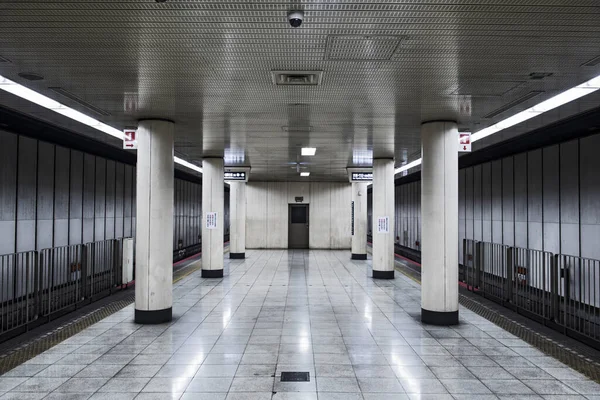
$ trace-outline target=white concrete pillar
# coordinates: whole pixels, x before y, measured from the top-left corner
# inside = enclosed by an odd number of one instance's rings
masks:
[[[218,278],[223,277],[224,257],[223,252],[224,230],[224,163],[223,158],[203,158],[203,164],[202,187],[202,209],[203,213],[202,226],[202,277],[207,278]]]
[[[352,250],[351,259],[356,260],[367,260],[367,191],[368,183],[364,182],[353,182],[352,185],[353,222],[351,246]]]
[[[230,184],[230,259],[245,259],[246,214],[246,183],[232,181]]]
[[[394,196],[395,192],[394,181],[394,159],[373,159],[373,180],[372,195],[373,199],[372,258],[373,278],[384,279],[394,279],[394,273]]]
[[[458,324],[458,153],[458,134],[456,122],[435,121],[423,124],[421,129],[422,147],[422,197],[421,201],[422,213],[422,249],[421,253],[422,271],[422,309],[421,318],[424,323],[439,325],[449,325]]]
[[[136,215],[135,323],[161,323],[171,321],[172,317],[173,226],[174,200],[174,165],[173,160],[174,124],[168,121],[158,120],[141,120],[137,132],[138,147],[137,152]]]

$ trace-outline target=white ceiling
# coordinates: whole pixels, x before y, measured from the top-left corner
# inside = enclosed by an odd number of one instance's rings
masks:
[[[581,66],[585,62],[600,55],[600,8],[597,0],[497,0],[313,1],[296,2],[292,8],[290,1],[176,1],[157,3],[153,0],[133,1],[54,0],[50,1],[0,0],[0,55],[12,61],[0,63],[0,74],[86,113],[119,129],[136,125],[137,119],[151,117],[172,119],[176,124],[176,153],[199,166],[204,155],[225,155],[226,164],[252,166],[251,180],[299,180],[294,163],[300,161],[314,180],[346,180],[346,167],[370,163],[371,156],[395,156],[397,167],[420,151],[420,122],[435,119],[456,119],[460,128],[476,131],[599,74],[600,66]],[[0,103],[117,145],[116,140],[2,92]],[[272,70],[323,71],[322,85],[313,87],[274,86],[271,79]],[[52,91],[48,87],[61,87],[109,114],[103,117]],[[294,7],[305,10],[305,23],[299,28],[290,28],[285,14]],[[485,118],[489,113],[534,91],[538,95],[491,118]],[[32,72],[45,76],[43,81],[27,81],[16,75],[20,72]],[[316,157],[299,157],[302,146],[318,147]],[[552,76],[539,80],[530,79],[531,72],[549,72]]]

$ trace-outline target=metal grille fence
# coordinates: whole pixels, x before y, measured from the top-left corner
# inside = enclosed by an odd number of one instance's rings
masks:
[[[122,239],[116,239],[84,244],[60,247],[0,256],[0,339],[7,339],[48,321],[87,303],[108,295],[119,286],[127,282],[122,282]]]
[[[549,252],[514,247],[493,243],[463,239],[463,261],[459,268],[460,280],[466,283],[468,289],[564,333],[583,341],[600,350],[600,260],[564,255],[555,255]]]

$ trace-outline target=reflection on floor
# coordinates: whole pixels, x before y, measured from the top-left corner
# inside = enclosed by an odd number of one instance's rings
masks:
[[[400,274],[392,281],[375,281],[369,277],[370,261],[350,261],[349,251],[257,251],[247,251],[247,259],[231,261],[225,279],[202,279],[196,271],[174,286],[174,320],[171,324],[143,326],[132,323],[133,305],[118,312],[0,377],[0,399],[118,399],[292,400],[509,399],[600,399],[600,386],[473,313],[461,308],[461,324],[456,327],[423,326],[419,321],[420,289],[418,284]],[[309,372],[309,382],[280,382],[281,372]]]

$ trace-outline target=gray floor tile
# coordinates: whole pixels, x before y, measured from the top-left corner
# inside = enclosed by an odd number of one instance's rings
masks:
[[[435,375],[439,379],[477,379],[466,367],[459,366],[461,367],[432,367],[431,370]]]
[[[318,392],[360,392],[359,386],[356,378],[324,377],[316,377],[317,389]]]
[[[32,377],[22,383],[14,388],[13,390],[19,392],[50,392],[54,390],[68,380],[68,378],[50,378]],[[8,379],[21,379],[19,378],[5,378]]]
[[[477,379],[439,379],[442,383],[451,394],[476,394],[480,395],[485,394],[492,394],[492,392]]]
[[[494,394],[501,395],[521,395],[536,394],[530,388],[525,385],[520,381],[515,379],[494,379],[494,377],[490,377],[490,379],[482,379],[482,381]]]
[[[228,392],[232,382],[233,378],[222,378],[194,378],[187,387],[186,392]]]
[[[182,393],[186,391],[190,382],[191,382],[192,378],[182,377],[153,377],[149,381],[142,390],[142,392],[163,393]]]
[[[396,393],[405,393],[405,390],[398,380],[399,379],[385,378],[358,378],[359,385],[362,392]]]
[[[99,389],[99,392],[114,392],[118,393],[123,392],[140,392],[146,385],[149,382],[150,378],[130,377],[123,378],[119,377],[111,378],[104,386]]]
[[[437,379],[399,379],[406,393],[410,394],[433,395],[447,394],[448,392],[444,385]]]
[[[74,376],[88,365],[65,365],[55,364],[57,365],[52,365],[35,375],[37,377],[49,377],[47,378],[56,377],[65,377],[69,378]]]
[[[72,393],[92,393],[97,391],[110,379],[106,378],[71,378],[56,389],[57,392]]]
[[[87,366],[74,376],[80,378],[111,378],[124,368],[120,365],[99,365],[93,364]]]
[[[274,377],[235,377],[232,382],[230,389],[229,388],[230,392],[272,392],[274,385]]]
[[[6,392],[20,385],[24,382],[28,380],[28,378],[26,377],[8,377],[0,376],[0,393]]]
[[[50,364],[23,364],[18,366],[7,372],[0,377],[1,382],[1,378],[14,377],[31,377],[35,375],[46,368],[50,366]],[[3,391],[0,385],[0,392]]]
[[[254,392],[250,393],[246,392],[231,392],[227,394],[226,400],[271,400],[272,392],[268,391],[269,392]]]
[[[537,394],[543,395],[547,395],[578,394],[573,389],[557,380],[523,380],[522,382],[530,388]]]
[[[339,365],[333,364],[320,364],[315,366],[315,376],[320,377],[355,377],[356,375],[354,370],[352,366],[343,364]]]
[[[246,364],[242,364],[238,366],[234,376],[271,376],[275,374],[275,368],[276,368],[275,364],[267,365]]]

